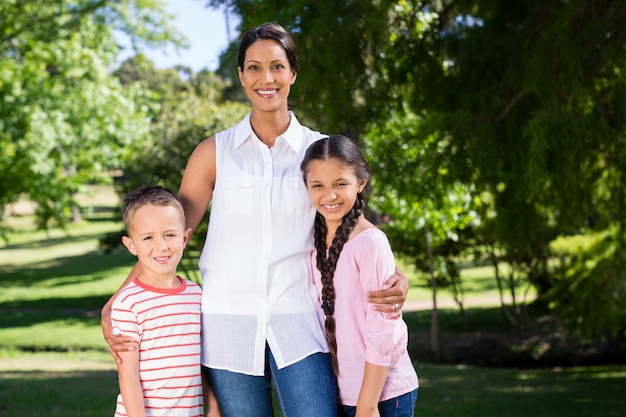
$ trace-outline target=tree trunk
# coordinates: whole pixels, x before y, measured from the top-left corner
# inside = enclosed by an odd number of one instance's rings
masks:
[[[431,350],[435,357],[438,357],[439,353],[439,345],[438,314],[436,293],[437,291],[437,284],[435,275],[432,254],[432,234],[426,225],[426,244],[431,284],[433,305],[431,316],[430,342]]]

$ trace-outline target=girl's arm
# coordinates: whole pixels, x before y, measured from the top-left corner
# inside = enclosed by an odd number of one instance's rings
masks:
[[[124,403],[125,408],[129,417],[144,417],[146,416],[143,392],[140,381],[139,372],[139,351],[136,349],[132,351],[119,352],[122,361],[117,364],[119,379],[119,383],[121,395]]]
[[[357,401],[356,417],[370,417],[379,415],[378,406],[390,366],[396,362],[398,358],[406,348],[406,327],[402,320],[393,320],[372,308],[367,308],[363,332],[365,339],[365,368],[362,382]],[[395,269],[395,260],[387,238],[383,233],[379,232],[367,234],[367,239],[362,239],[356,256],[359,269],[359,280],[363,290],[367,293],[371,293],[373,289],[383,286],[385,278]]]
[[[385,381],[387,377],[389,367],[376,365],[366,362],[363,380],[357,401],[356,412],[356,417],[375,417],[379,416],[378,405]]]

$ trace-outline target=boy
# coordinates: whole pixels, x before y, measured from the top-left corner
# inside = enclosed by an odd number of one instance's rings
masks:
[[[203,413],[203,394],[200,361],[200,323],[201,287],[176,275],[176,269],[192,231],[187,227],[182,205],[174,194],[162,188],[154,186],[143,186],[128,194],[124,200],[123,220],[128,235],[122,238],[123,243],[133,255],[137,256],[143,271],[118,293],[113,304],[111,315],[114,333],[132,336],[137,342],[138,348],[120,353],[122,360],[118,365],[120,393],[118,397],[115,416],[143,417],[148,416],[170,416],[201,417]]]

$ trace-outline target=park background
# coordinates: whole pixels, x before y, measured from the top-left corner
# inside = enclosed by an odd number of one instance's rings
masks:
[[[3,207],[0,234],[0,416],[100,416],[112,414],[117,387],[115,369],[99,332],[99,310],[132,265],[134,259],[120,247],[119,196],[141,184],[159,184],[176,191],[189,153],[201,139],[238,121],[249,109],[236,77],[237,33],[265,21],[277,21],[292,32],[299,50],[300,70],[291,96],[299,119],[316,130],[349,135],[362,145],[374,172],[367,213],[386,233],[412,285],[404,316],[411,330],[409,348],[421,381],[417,415],[486,416],[623,416],[625,380],[626,279],[625,275],[626,65],[626,8],[617,0],[525,1],[196,1],[227,16],[232,36],[213,68],[157,65],[149,58],[154,48],[169,48],[187,43],[163,0],[62,0],[46,3],[10,0],[0,3],[0,203]],[[180,272],[199,281],[194,264],[203,239],[198,231]],[[208,34],[217,28],[207,23]]]

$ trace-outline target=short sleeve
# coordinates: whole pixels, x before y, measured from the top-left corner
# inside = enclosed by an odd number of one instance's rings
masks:
[[[139,342],[141,338],[140,335],[140,330],[136,314],[132,310],[132,309],[128,304],[128,297],[123,301],[119,301],[121,294],[113,302],[111,313],[111,319],[114,335],[122,335],[131,337]]]

